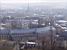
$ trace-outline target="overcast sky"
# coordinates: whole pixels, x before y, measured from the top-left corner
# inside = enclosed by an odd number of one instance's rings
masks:
[[[41,2],[50,2],[48,3],[52,2],[50,3],[54,2],[56,3],[57,2],[67,2],[67,0],[29,0],[30,3],[34,3]],[[3,3],[27,3],[29,1],[27,0],[0,0],[2,4]]]
[[[60,8],[66,8],[67,7],[67,0],[0,0],[0,5],[5,5],[0,7],[7,7],[9,5],[9,6],[14,6],[12,4],[16,4],[17,5],[19,3],[21,4],[22,3],[22,4],[25,3],[25,4],[28,3],[28,1],[29,1],[29,3],[41,3],[42,4],[42,2],[44,2],[44,5],[54,6],[53,7],[60,7]],[[3,4],[3,3],[6,3],[6,4]],[[10,5],[11,4],[11,5]]]

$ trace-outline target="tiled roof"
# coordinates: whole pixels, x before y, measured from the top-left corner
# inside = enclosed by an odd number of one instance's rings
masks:
[[[0,30],[0,33],[12,33],[10,34],[15,33],[34,33],[32,32],[40,33],[44,33],[49,31],[50,29],[49,25],[48,27],[39,28],[27,29],[15,29],[11,30],[3,29],[5,30]],[[53,30],[56,30],[54,29],[56,28],[52,27]]]

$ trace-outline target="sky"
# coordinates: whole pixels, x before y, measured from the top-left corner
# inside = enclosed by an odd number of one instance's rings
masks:
[[[29,0],[30,3],[34,3],[43,2],[47,2],[51,3],[54,2],[52,3],[56,2],[54,3],[61,2],[67,2],[67,0]],[[0,0],[1,3],[28,3],[28,0]]]
[[[67,7],[67,0],[5,0],[0,0],[0,5],[5,5],[4,6],[5,7],[7,7],[9,5],[10,6],[14,6],[9,4],[16,4],[21,3],[19,4],[23,3],[22,4],[24,3],[28,3],[28,2],[29,1],[29,3],[37,3],[41,3],[41,5],[43,1],[45,5],[50,5],[54,7],[58,7],[65,8]],[[4,7],[2,6],[0,6],[2,7]],[[4,3],[6,4],[3,4]]]

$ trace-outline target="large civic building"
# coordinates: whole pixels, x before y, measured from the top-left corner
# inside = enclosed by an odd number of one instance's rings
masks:
[[[22,41],[33,40],[37,40],[37,38],[44,37],[44,36],[48,36],[50,33],[50,26],[46,27],[40,28],[26,29],[16,29],[10,30],[6,29],[0,30],[0,39],[9,40],[18,41]],[[52,27],[53,32],[55,35],[55,29],[56,28]]]

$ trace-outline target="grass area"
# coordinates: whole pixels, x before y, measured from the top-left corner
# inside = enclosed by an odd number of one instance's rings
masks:
[[[12,42],[3,40],[1,41],[0,42],[0,50],[13,50],[13,46]]]
[[[13,48],[8,48],[4,47],[6,48],[2,47],[1,46],[0,50],[13,50]]]

